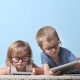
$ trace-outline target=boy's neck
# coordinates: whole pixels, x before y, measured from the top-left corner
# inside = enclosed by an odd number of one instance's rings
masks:
[[[55,56],[54,58],[54,55],[52,59],[53,59],[56,64],[59,64],[60,58],[59,60],[59,55]]]

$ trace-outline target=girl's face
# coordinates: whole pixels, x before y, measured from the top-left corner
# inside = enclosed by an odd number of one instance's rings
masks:
[[[27,55],[28,51],[25,53],[13,53],[12,56],[12,60],[13,64],[16,68],[16,69],[20,71],[24,71],[24,68],[25,70],[30,58],[28,54]]]
[[[46,41],[45,40],[42,44],[42,48],[44,52],[48,55],[52,57],[54,57],[58,56],[59,50],[60,49],[59,45],[59,41],[54,40],[56,41],[51,40],[50,42]]]

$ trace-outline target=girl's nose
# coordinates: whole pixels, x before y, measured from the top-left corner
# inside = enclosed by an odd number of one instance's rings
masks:
[[[23,62],[20,58],[19,62]]]

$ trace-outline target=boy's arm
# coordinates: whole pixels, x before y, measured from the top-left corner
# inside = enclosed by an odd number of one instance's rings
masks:
[[[51,70],[51,69],[48,64],[43,64],[44,74],[47,75],[58,75],[62,72],[61,71],[57,71]]]
[[[54,71],[50,70],[50,68],[48,64],[43,64],[44,74],[47,75],[53,75]]]
[[[79,63],[79,65],[78,63],[75,67],[79,70],[80,70],[80,58],[77,58],[77,59]]]

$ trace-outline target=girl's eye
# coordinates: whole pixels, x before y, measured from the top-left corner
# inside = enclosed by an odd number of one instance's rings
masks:
[[[20,58],[17,58],[19,57],[15,58],[17,60]]]

